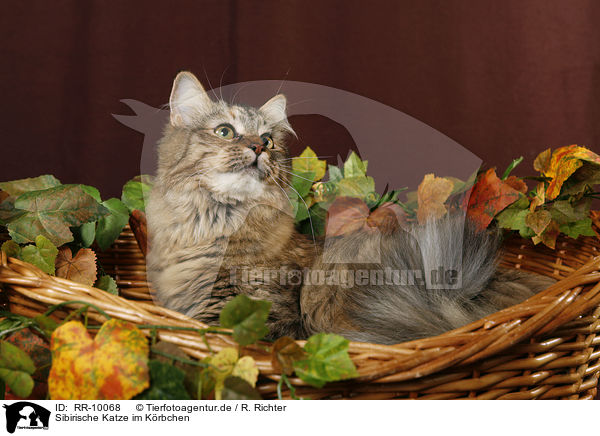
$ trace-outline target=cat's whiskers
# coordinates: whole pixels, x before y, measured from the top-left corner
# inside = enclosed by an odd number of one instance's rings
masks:
[[[280,170],[284,172],[292,175],[299,178],[303,179],[312,183],[314,182],[313,180],[303,177],[293,172],[289,171],[286,170],[281,167],[280,166]]]
[[[299,159],[316,159],[314,158],[321,159],[332,158],[335,156],[313,156],[315,157],[309,156],[304,156],[306,157],[299,156],[301,157],[297,157],[287,158],[281,159],[281,161],[287,161]]]

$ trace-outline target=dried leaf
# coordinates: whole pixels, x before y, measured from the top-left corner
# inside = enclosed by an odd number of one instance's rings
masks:
[[[420,224],[424,224],[428,219],[438,219],[446,214],[447,209],[444,203],[453,191],[454,185],[452,181],[442,177],[437,177],[433,174],[426,174],[417,191],[418,199],[417,219]]]
[[[495,172],[495,169],[491,168],[480,176],[471,193],[469,200],[467,214],[477,225],[482,230],[487,228],[495,216],[505,208],[518,200],[522,194],[517,190],[498,178]]]
[[[96,256],[93,250],[89,249],[80,249],[73,259],[70,247],[60,247],[56,262],[56,276],[77,282],[88,286],[92,286],[96,280],[97,273],[96,268]]]
[[[525,219],[526,224],[539,236],[543,231],[547,228],[551,221],[551,213],[545,210],[540,210],[528,213]]]
[[[347,197],[338,197],[328,209],[327,213],[326,236],[332,237],[351,233],[362,229],[365,225],[369,216],[370,211],[365,202],[357,198]]]
[[[52,365],[48,381],[50,397],[54,400],[76,399],[81,400],[104,399],[110,400],[129,399],[141,392],[149,386],[148,361],[148,343],[143,334],[132,324],[119,320],[112,319],[104,323],[93,341],[82,324],[75,321],[70,321],[56,329],[51,337]]]
[[[525,182],[521,179],[515,176],[511,176],[504,180],[505,183],[514,189],[524,194],[527,193],[528,188]]]
[[[532,212],[539,206],[543,205],[545,202],[545,186],[544,182],[540,182],[536,187],[536,188],[533,199],[531,200],[530,209]]]
[[[378,229],[382,234],[392,234],[401,227],[406,227],[406,214],[402,208],[398,204],[392,203],[384,203],[373,211],[369,216],[367,220],[367,226]]]
[[[549,170],[552,154],[551,149],[547,149],[539,154],[534,161],[533,165],[535,170],[544,174]]]
[[[294,362],[305,358],[306,354],[302,348],[298,345],[294,339],[286,336],[277,339],[273,345],[271,353],[271,360],[273,367],[289,376],[293,374],[294,370]]]
[[[556,241],[560,233],[559,225],[555,221],[551,221],[549,225],[548,225],[543,233],[539,236],[533,236],[532,240],[536,245],[541,242],[550,248],[555,250]]]
[[[12,181],[0,183],[0,189],[15,197],[27,192],[43,190],[61,185],[60,181],[51,175],[43,175],[35,178],[28,178]]]
[[[550,163],[543,173],[547,177],[552,179],[546,191],[546,196],[548,200],[552,200],[559,196],[563,184],[571,175],[583,165],[584,161],[600,165],[600,157],[589,149],[575,145],[562,147],[554,151],[551,158]]]

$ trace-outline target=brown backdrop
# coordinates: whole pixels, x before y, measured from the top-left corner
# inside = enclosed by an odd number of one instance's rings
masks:
[[[592,0],[438,1],[207,1],[65,1],[3,2],[0,21],[0,84],[2,99],[0,180],[54,173],[63,181],[98,185],[104,196],[119,195],[122,184],[139,171],[142,135],[118,123],[110,114],[128,112],[118,100],[129,97],[157,106],[167,102],[172,78],[180,69],[190,69],[215,85],[241,81],[283,78],[337,87],[378,100],[417,118],[459,142],[489,163],[504,168],[513,158],[523,154],[527,159],[519,172],[530,172],[532,157],[545,148],[577,143],[600,149],[600,2]],[[347,149],[352,142],[343,128],[321,118],[301,117],[293,121],[303,143],[313,145],[322,155]]]

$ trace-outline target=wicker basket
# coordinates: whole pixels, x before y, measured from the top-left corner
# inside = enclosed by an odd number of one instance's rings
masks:
[[[511,239],[506,242],[503,264],[561,279],[558,283],[524,302],[466,326],[439,336],[391,346],[362,343],[350,343],[350,353],[360,375],[357,379],[329,384],[320,389],[312,388],[297,378],[289,378],[298,395],[307,398],[389,399],[394,398],[435,399],[591,399],[595,397],[600,366],[600,258],[600,242],[597,238],[559,239],[556,250],[537,247],[520,239]],[[140,325],[147,324],[200,328],[206,325],[178,313],[154,305],[146,283],[144,258],[129,227],[108,252],[98,254],[105,271],[116,277],[121,293],[121,297],[45,274],[32,265],[0,255],[0,281],[11,312],[31,316],[45,311],[48,305],[74,300],[93,303],[111,316]],[[203,358],[209,353],[208,346],[214,351],[236,344],[227,335],[207,334],[207,345],[197,333],[163,329],[157,332],[160,339],[177,345],[192,358]],[[244,348],[244,353],[254,356],[261,373],[257,387],[263,398],[276,398],[278,376],[265,343]],[[90,308],[89,319],[101,322],[105,318]],[[55,311],[54,316],[64,318],[69,311]],[[594,214],[596,227],[600,223]]]

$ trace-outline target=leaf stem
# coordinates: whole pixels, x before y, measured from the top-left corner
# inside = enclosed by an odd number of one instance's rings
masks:
[[[64,302],[54,305],[49,307],[49,308],[44,314],[44,316],[48,316],[61,307],[73,304],[82,304],[86,306],[91,307],[99,313],[108,319],[112,319],[113,318],[104,311],[94,304],[83,301],[77,300],[72,300]]]

